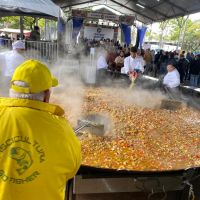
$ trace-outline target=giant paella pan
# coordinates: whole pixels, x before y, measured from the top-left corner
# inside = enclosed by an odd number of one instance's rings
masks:
[[[196,110],[183,105],[177,110],[171,110],[161,109],[159,104],[163,97],[152,92],[151,94],[140,91],[132,95],[129,90],[122,90],[118,88],[102,88],[88,87],[84,89],[83,102],[81,111],[83,116],[92,113],[96,113],[104,115],[109,118],[107,126],[107,131],[103,137],[95,136],[86,130],[79,139],[80,139],[82,147],[82,165],[78,173],[87,177],[95,176],[95,177],[130,176],[173,176],[181,175],[181,180],[191,179],[199,174],[200,158],[200,112]],[[66,106],[69,120],[73,121],[73,116],[70,116],[70,108]]]

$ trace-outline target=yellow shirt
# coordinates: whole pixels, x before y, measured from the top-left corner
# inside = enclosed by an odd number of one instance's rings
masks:
[[[64,200],[64,195],[66,182],[75,175],[80,165],[81,160],[80,145],[72,129],[64,117],[64,111],[58,106],[42,102],[24,99],[0,98],[0,200]]]

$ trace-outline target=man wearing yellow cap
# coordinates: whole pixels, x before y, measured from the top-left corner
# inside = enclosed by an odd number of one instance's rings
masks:
[[[11,81],[10,98],[0,98],[0,175],[0,200],[64,200],[64,197],[66,181],[72,178],[76,173],[79,168],[81,160],[80,145],[71,127],[64,117],[64,111],[58,106],[49,103],[50,93],[49,89],[57,85],[58,81],[53,77],[47,67],[38,61],[34,60],[28,60],[20,65],[15,71]]]

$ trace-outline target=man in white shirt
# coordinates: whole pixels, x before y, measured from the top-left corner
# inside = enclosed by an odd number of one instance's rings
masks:
[[[23,41],[17,40],[12,45],[12,51],[4,52],[0,54],[0,58],[1,72],[2,79],[0,95],[2,95],[7,96],[8,94],[9,84],[13,74],[16,68],[27,59],[23,56],[23,53],[25,49],[25,44]]]
[[[165,91],[168,95],[170,98],[175,99],[179,99],[180,97],[180,93],[179,89],[180,83],[180,75],[178,71],[175,67],[175,63],[173,61],[169,63],[168,62],[167,69],[168,72],[165,76],[163,80],[163,83]]]
[[[169,63],[167,66],[167,70],[168,72],[165,76],[163,80],[163,83],[166,87],[171,88],[175,88],[179,86],[180,84],[180,75],[178,71],[174,66],[173,63]]]
[[[97,70],[102,69],[107,69],[108,66],[105,56],[102,55],[101,54],[97,60]]]
[[[107,51],[102,48],[101,47],[99,54],[96,65],[97,70],[96,79],[96,83],[99,85],[103,83],[106,77],[106,73],[108,66],[108,64],[106,60],[107,55]]]
[[[142,72],[144,72],[144,68],[143,63],[142,63],[140,58],[138,57],[137,56],[137,49],[135,47],[131,47],[130,52],[131,55],[125,58],[124,62],[124,66],[121,70],[121,73],[128,74],[131,72],[135,71],[140,72],[144,73]]]
[[[137,59],[137,64],[134,70],[137,72],[144,73],[144,67],[146,64],[146,63],[142,55],[141,56],[141,51],[139,48],[137,51],[136,61]]]
[[[12,45],[12,49],[14,50],[4,53],[5,59],[5,63],[4,76],[7,77],[11,78],[17,66],[18,66],[26,60],[24,56],[23,57],[23,53],[25,49],[25,43],[23,41],[17,40]]]

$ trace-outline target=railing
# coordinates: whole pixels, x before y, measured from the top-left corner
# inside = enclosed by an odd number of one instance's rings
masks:
[[[55,62],[57,60],[58,52],[57,43],[55,42],[36,41],[26,41],[26,56],[30,58],[52,62]]]
[[[47,62],[53,62],[57,61],[58,57],[58,47],[57,42],[41,41],[25,41],[25,48],[26,46],[25,56],[28,58],[36,59],[41,60]],[[7,49],[11,50],[12,48],[12,40],[8,39],[0,38],[0,50],[3,51],[7,50]]]
[[[0,50],[3,51],[5,49],[12,49],[12,40],[3,38],[0,38]]]

